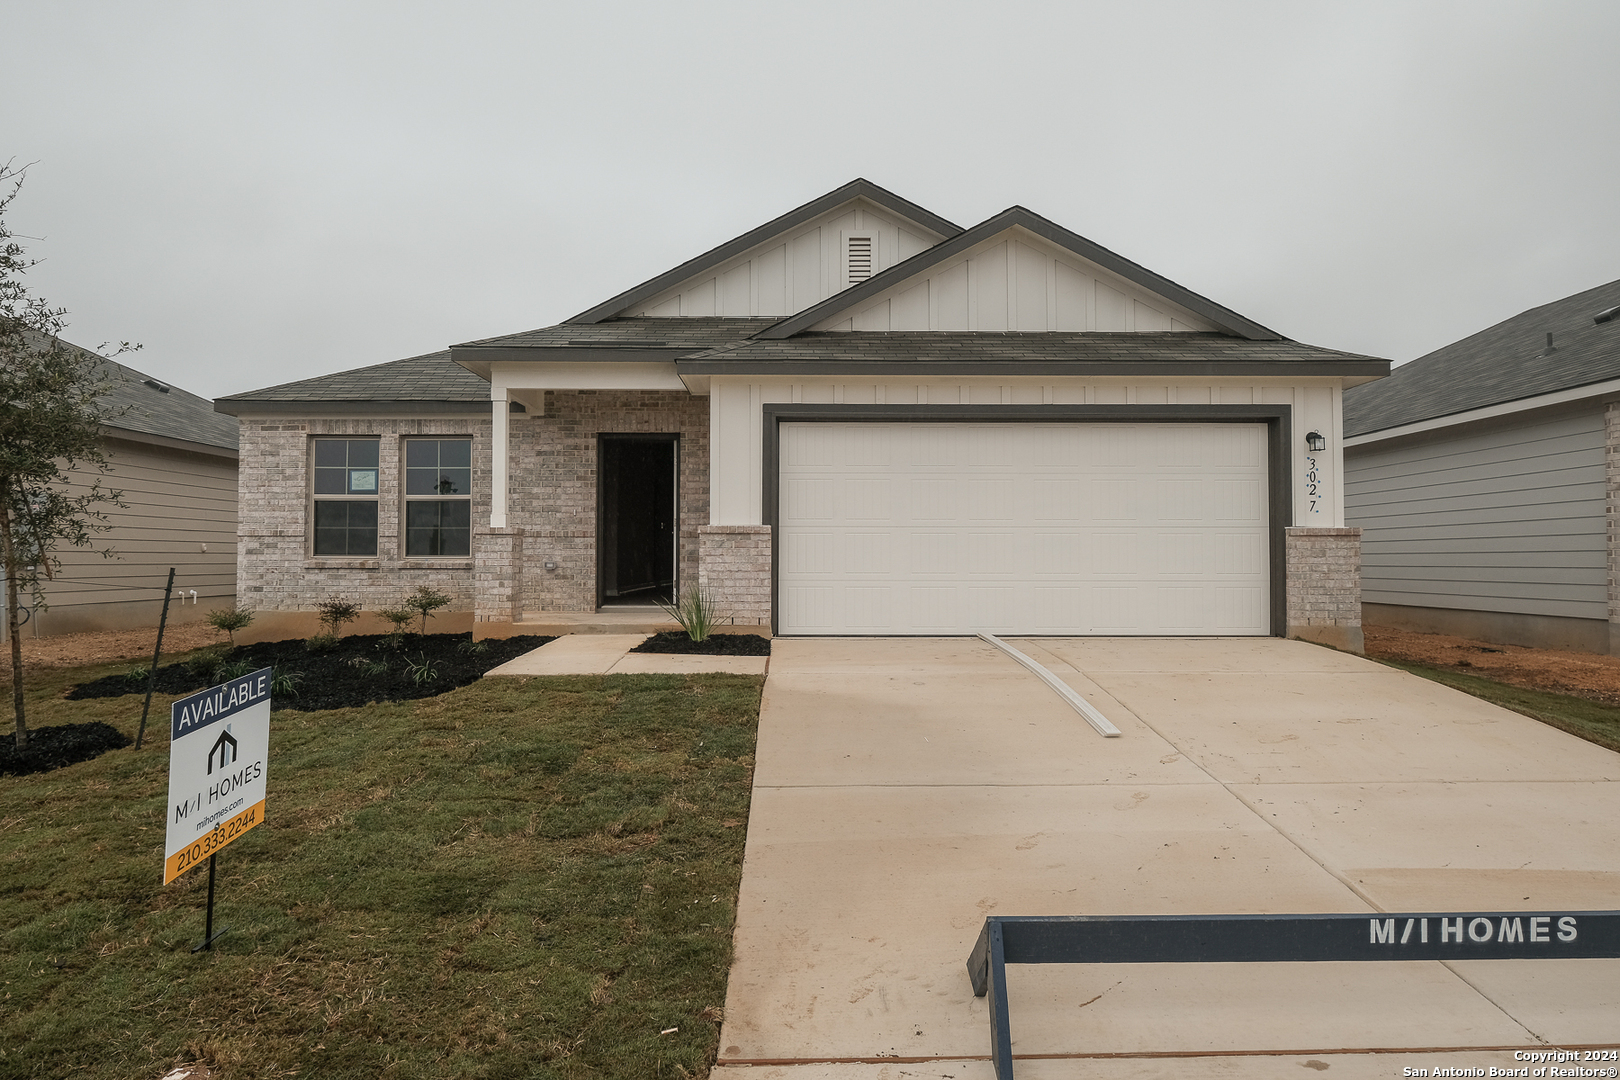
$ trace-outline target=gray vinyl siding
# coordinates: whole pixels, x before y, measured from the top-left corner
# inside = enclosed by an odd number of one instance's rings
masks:
[[[46,619],[99,606],[161,599],[169,567],[176,567],[175,590],[191,605],[190,591],[196,589],[200,608],[233,606],[235,592],[237,512],[237,464],[233,459],[111,440],[105,445],[112,471],[100,475],[80,469],[71,473],[71,489],[77,494],[98,478],[102,487],[121,491],[125,507],[102,506],[110,529],[92,537],[92,549],[112,548],[116,556],[108,560],[91,550],[68,548],[61,550],[62,571],[44,590],[50,606]]]
[[[1605,442],[1602,410],[1598,408],[1552,418],[1502,423],[1490,429],[1346,449],[1346,522],[1363,530],[1363,602],[1606,620],[1608,616],[1605,505]]]

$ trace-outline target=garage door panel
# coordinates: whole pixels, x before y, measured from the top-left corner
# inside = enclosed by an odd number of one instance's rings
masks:
[[[1061,634],[1263,634],[1269,631],[1269,550],[1264,425],[1135,424],[789,424],[782,424],[779,537],[779,633],[965,633],[980,630]],[[814,427],[814,439],[795,434]]]

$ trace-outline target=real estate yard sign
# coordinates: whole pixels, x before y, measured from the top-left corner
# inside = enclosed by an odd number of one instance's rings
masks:
[[[264,821],[272,670],[266,668],[174,702],[172,709],[168,820],[164,880],[165,885]]]

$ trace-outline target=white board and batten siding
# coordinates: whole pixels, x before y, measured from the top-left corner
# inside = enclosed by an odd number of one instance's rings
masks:
[[[1261,424],[961,423],[783,423],[780,448],[779,633],[959,634],[978,631],[1049,634],[1268,634],[1267,436]]]
[[[883,291],[852,314],[841,312],[812,328],[825,331],[1100,332],[1184,332],[1217,330],[1209,321],[1092,263],[1016,227],[988,239],[922,274]]]
[[[783,317],[797,313],[848,287],[852,282],[848,251],[853,240],[857,251],[856,278],[873,275],[938,243],[943,237],[861,200],[855,200],[669,289],[624,314],[654,317]]]
[[[1346,456],[1346,514],[1349,524],[1362,528],[1363,600],[1368,603],[1608,620],[1604,421],[1601,408],[1576,414],[1350,448]]]

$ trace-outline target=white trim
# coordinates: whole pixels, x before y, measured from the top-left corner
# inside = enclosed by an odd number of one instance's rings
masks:
[[[507,389],[503,387],[491,387],[492,413],[490,518],[488,523],[491,528],[506,528],[508,493],[508,472],[510,408]]]
[[[1613,394],[1620,393],[1620,379],[1588,385],[1412,423],[1344,439],[1343,445],[1348,448],[1460,425]]]

